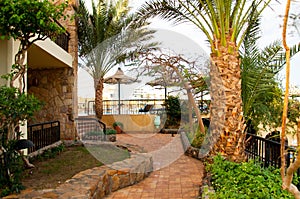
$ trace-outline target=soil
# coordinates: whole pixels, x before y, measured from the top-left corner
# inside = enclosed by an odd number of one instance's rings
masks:
[[[53,158],[45,159],[38,159],[32,162],[35,166],[35,168],[25,170],[23,174],[22,184],[27,188],[36,189],[48,189],[55,188],[62,183],[69,179],[76,174],[84,170],[103,165],[93,156],[92,156],[84,146],[74,146],[72,147],[66,147],[61,153],[57,155]]]

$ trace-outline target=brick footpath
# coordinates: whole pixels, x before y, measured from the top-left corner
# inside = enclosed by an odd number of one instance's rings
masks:
[[[118,136],[117,140],[121,143],[129,143],[139,145],[146,149],[152,155],[154,167],[154,171],[147,178],[135,185],[118,190],[105,197],[107,199],[182,199],[197,198],[199,195],[199,190],[202,183],[202,179],[204,172],[204,166],[202,162],[193,158],[183,155],[184,152],[179,134],[173,137],[169,134],[159,134],[149,135],[123,134]]]

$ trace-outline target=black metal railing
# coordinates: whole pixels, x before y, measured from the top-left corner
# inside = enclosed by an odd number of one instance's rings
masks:
[[[60,140],[60,122],[58,121],[53,121],[49,122],[41,123],[29,125],[27,126],[27,130],[28,140],[31,140],[35,146],[28,149],[28,153],[34,152],[35,151],[39,149],[50,145]]]
[[[280,150],[281,144],[278,142],[263,138],[259,136],[251,134],[247,134],[246,139],[246,146],[245,150],[246,154],[249,159],[255,159],[253,160],[258,161],[263,165],[261,166],[267,167],[271,166],[278,169],[281,167],[281,155]],[[286,144],[285,146],[286,166],[287,168],[295,159],[296,148],[291,147]],[[300,169],[297,170],[297,175],[300,176]],[[300,188],[300,181],[297,185],[298,188]]]
[[[81,117],[75,119],[76,123],[77,131],[78,135],[82,141],[105,141],[106,139],[106,124],[99,120],[95,118],[91,118]]]
[[[55,38],[50,38],[54,40],[53,41],[67,52],[68,52],[68,51],[70,36],[69,32],[66,31],[66,32],[56,36]],[[60,27],[64,27],[57,21],[56,22]]]
[[[120,109],[120,114],[144,114],[143,112],[139,112],[139,110],[143,108],[147,105],[153,105],[153,107],[150,112],[151,113],[155,113],[164,111],[164,99],[134,99],[132,100],[121,100],[120,102],[121,106]],[[119,114],[118,104],[118,100],[103,100],[103,107],[104,115],[117,114]],[[88,101],[86,106],[84,110],[86,115],[94,115],[95,113],[95,105],[94,101]]]
[[[160,114],[165,112],[165,99],[132,99],[128,100],[120,100],[120,114],[132,114],[134,115],[139,114],[143,114],[146,113],[139,110],[143,109],[146,105],[153,105],[151,109],[148,113],[153,114]],[[118,100],[103,100],[103,115],[119,114],[119,105]],[[92,101],[87,101],[83,103],[79,103],[79,108],[78,110],[80,115],[95,115],[95,101],[91,100]],[[210,100],[197,100],[196,103],[203,114],[207,114],[209,111],[209,106]]]

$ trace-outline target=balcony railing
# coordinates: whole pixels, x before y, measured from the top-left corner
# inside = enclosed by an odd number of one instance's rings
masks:
[[[139,110],[144,108],[146,104],[147,105],[153,105],[152,110],[151,108],[150,113],[156,113],[164,111],[164,99],[136,99],[132,100],[121,100],[120,104],[121,104],[120,110],[120,114],[144,114],[144,112],[139,112]],[[118,100],[104,100],[103,103],[103,115],[119,114],[118,104]],[[84,104],[80,105],[79,113],[83,115],[95,115],[95,102],[93,101],[89,101]]]
[[[121,100],[120,103],[121,105],[120,110],[120,114],[145,114],[145,112],[141,112],[140,109],[142,109],[147,105],[153,105],[151,109],[148,113],[155,114],[159,114],[164,112],[165,108],[164,103],[165,103],[165,99],[134,99],[130,100]],[[119,114],[118,104],[118,100],[104,100],[103,103],[103,114],[106,115]],[[78,110],[80,115],[95,115],[95,102],[93,101],[88,101],[84,103],[79,103],[79,110]],[[209,109],[208,109],[210,101],[208,100],[198,100],[200,101],[196,101],[201,112],[205,114],[209,113]]]
[[[54,40],[53,41],[67,52],[68,52],[69,42],[70,38],[70,34],[66,31],[66,32],[56,36],[55,38],[50,38]],[[60,27],[64,27],[57,21],[56,22]]]

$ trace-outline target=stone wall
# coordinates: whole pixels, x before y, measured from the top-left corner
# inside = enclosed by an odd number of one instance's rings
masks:
[[[73,60],[72,66],[74,71],[73,72],[74,78],[72,83],[73,85],[73,97],[74,105],[73,112],[76,118],[78,114],[78,110],[77,106],[78,102],[77,95],[78,95],[77,84],[78,76],[77,78],[78,70],[78,43],[77,26],[76,19],[75,21],[74,16],[75,12],[74,7],[76,7],[80,4],[78,0],[68,0],[69,4],[69,5],[65,12],[65,16],[70,16],[65,20],[60,21],[60,22],[66,29],[70,36],[69,44],[68,53],[72,56]]]
[[[50,189],[37,191],[29,190],[22,191],[20,195],[12,195],[4,198],[6,199],[27,198],[48,198],[63,199],[67,198],[86,199],[98,199],[102,198],[112,192],[122,188],[128,186],[135,184],[139,182],[148,176],[153,169],[153,161],[151,156],[146,154],[135,154],[130,158],[123,161],[113,163],[112,165],[97,167],[83,171],[77,174],[55,189]]]
[[[43,107],[40,111],[35,114],[34,120],[29,121],[28,124],[38,123],[52,121],[60,120],[61,128],[61,139],[67,139],[65,140],[75,139],[75,134],[74,111],[76,102],[74,100],[76,97],[74,93],[74,80],[75,76],[73,68],[63,68],[61,69],[29,70],[28,75],[28,79],[36,79],[37,84],[33,85],[28,88],[28,93],[33,94],[40,100],[44,103]]]

